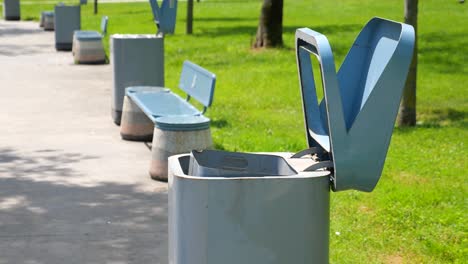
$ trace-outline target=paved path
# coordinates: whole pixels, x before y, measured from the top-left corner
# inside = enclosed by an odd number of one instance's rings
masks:
[[[113,124],[110,113],[111,66],[93,66],[73,65],[71,52],[55,52],[53,32],[43,32],[35,22],[10,22],[0,21],[0,264],[9,263],[15,264],[132,263],[167,263],[167,184],[150,180],[147,174],[150,152],[143,143],[121,141],[119,134],[119,128]]]

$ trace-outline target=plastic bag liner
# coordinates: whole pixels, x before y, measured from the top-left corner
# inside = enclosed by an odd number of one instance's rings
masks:
[[[297,173],[288,163],[283,157],[273,155],[231,152],[212,150],[204,150],[202,151],[193,151],[190,153],[189,168],[188,175],[192,176],[211,177],[253,177],[276,176],[288,176],[297,175]]]

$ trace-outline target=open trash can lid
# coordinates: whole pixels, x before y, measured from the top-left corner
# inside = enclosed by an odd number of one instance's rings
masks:
[[[412,26],[379,18],[373,18],[366,25],[358,36],[347,55],[340,69],[336,72],[332,51],[327,38],[323,35],[307,28],[301,28],[296,31],[296,52],[305,121],[306,134],[309,147],[318,149],[327,153],[333,163],[332,188],[336,191],[351,189],[363,191],[372,191],[380,178],[391,137],[404,85],[412,57],[415,37]],[[318,102],[314,78],[321,78],[324,97],[322,101]],[[316,56],[319,62],[321,73],[314,76],[310,55]]]

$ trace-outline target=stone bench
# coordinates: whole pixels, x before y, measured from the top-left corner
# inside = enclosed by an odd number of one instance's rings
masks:
[[[210,119],[204,116],[205,111],[212,103],[216,77],[214,74],[186,60],[183,65],[179,86],[187,95],[187,99],[182,98],[168,89],[161,87],[153,87],[143,86],[127,88],[123,108],[120,133],[122,138],[126,140],[143,141],[152,141],[152,157],[150,169],[150,176],[154,179],[167,180],[167,164],[169,156],[188,152],[194,150],[211,148],[213,144],[210,129]],[[188,101],[192,98],[196,100],[203,105],[203,111],[199,110]]]
[[[40,26],[41,27],[42,27],[47,31],[53,31],[54,29],[54,12],[52,11],[43,11],[42,13],[41,11]]]
[[[73,44],[72,51],[74,58],[75,63],[92,64],[106,63],[106,56],[103,45],[102,39],[105,35],[107,31],[108,17],[104,16],[101,21],[101,34],[97,31],[85,31],[83,30],[75,31],[73,37]]]

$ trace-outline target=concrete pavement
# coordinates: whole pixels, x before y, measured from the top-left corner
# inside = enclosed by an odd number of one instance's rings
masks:
[[[120,139],[118,127],[113,124],[110,113],[111,65],[74,65],[71,52],[56,52],[54,48],[54,33],[41,31],[36,22],[10,22],[0,21],[0,264],[13,263],[49,264],[84,263],[167,263],[167,184],[153,181],[148,176],[150,151],[143,143],[127,142]]]

